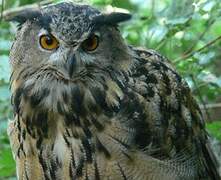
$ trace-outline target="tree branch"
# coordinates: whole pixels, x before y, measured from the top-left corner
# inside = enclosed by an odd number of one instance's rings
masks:
[[[200,105],[200,108],[204,109],[208,109],[221,108],[221,103],[216,103],[212,104],[205,104],[205,107],[204,105]]]
[[[179,62],[181,60],[186,59],[191,57],[196,53],[201,51],[214,44],[220,40],[221,40],[221,35],[211,41],[207,43],[207,44],[200,48],[194,51],[182,56],[183,57],[178,58],[173,61],[175,63]]]
[[[197,44],[198,40],[199,42],[205,35],[207,31],[208,33],[208,31],[215,22],[216,22],[215,19],[209,19],[207,22],[206,28],[205,29],[198,37],[195,42],[193,42],[191,47],[184,52],[184,55],[191,53],[194,49]]]

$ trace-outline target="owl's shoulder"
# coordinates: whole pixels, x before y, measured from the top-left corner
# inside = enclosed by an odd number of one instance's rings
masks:
[[[174,66],[170,62],[170,61],[156,51],[148,49],[134,47],[130,47],[134,55],[133,54],[135,64],[130,77],[129,80],[128,86],[130,90],[129,92],[133,94],[133,104],[137,99],[137,104],[139,104],[144,111],[146,121],[151,130],[151,135],[153,136],[154,142],[163,147],[165,145],[168,149],[173,148],[170,145],[174,146],[177,151],[184,147],[192,146],[194,144],[191,140],[194,136],[197,140],[200,137],[206,141],[206,132],[204,129],[205,125],[201,111],[187,83],[176,70]]]
[[[164,97],[169,96],[174,92],[182,91],[183,96],[189,94],[191,94],[190,90],[186,82],[180,75],[177,71],[173,64],[165,57],[156,51],[151,49],[147,49],[140,47],[130,47],[132,51],[134,62],[134,66],[132,70],[131,77],[136,83],[142,82],[144,86],[152,87],[156,92]]]
[[[174,71],[175,73],[176,71],[174,65],[164,56],[155,50],[151,49],[143,48],[144,47],[139,47],[129,46],[130,49],[133,53],[133,57],[137,63],[139,65],[135,67],[137,67],[145,65],[151,66],[155,67],[156,70],[169,70],[169,69]],[[177,74],[178,76],[178,73]]]
[[[135,66],[130,78],[130,87],[133,93],[137,95],[137,98],[133,99],[133,103],[137,101],[136,107],[142,107],[143,111],[139,112],[144,114],[142,120],[147,124],[139,126],[148,128],[146,136],[153,141],[150,142],[160,149],[160,153],[172,157],[174,152],[178,153],[188,149],[187,154],[196,158],[201,158],[200,162],[197,162],[199,177],[201,180],[201,173],[209,177],[213,177],[213,179],[221,179],[217,170],[219,166],[213,153],[212,152],[210,141],[205,127],[205,123],[200,108],[191,91],[186,81],[181,76],[171,62],[165,57],[154,50],[134,47],[130,47],[134,55]],[[145,134],[141,127],[138,132],[142,132],[142,139]],[[143,145],[147,142],[137,142]],[[193,164],[189,166],[195,167]],[[184,155],[186,159],[188,156]]]
[[[143,59],[149,59],[156,60],[165,61],[166,59],[166,58],[156,51],[156,50],[144,48],[144,47],[129,46],[130,49],[134,52],[135,52],[136,55]]]

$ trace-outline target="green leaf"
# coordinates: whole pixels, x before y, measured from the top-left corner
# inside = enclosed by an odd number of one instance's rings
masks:
[[[198,78],[207,83],[211,83],[215,84],[219,86],[219,81],[218,83],[219,80],[216,75],[210,72],[211,71],[203,70],[202,72],[198,74]]]
[[[7,121],[0,121],[0,132],[5,132],[3,131],[7,129],[7,123],[8,125]],[[1,138],[1,134],[0,136]]]
[[[10,99],[10,95],[9,86],[7,85],[3,85],[5,86],[0,86],[0,101],[5,101]]]
[[[206,127],[210,133],[212,135],[217,138],[217,139],[221,141],[221,121],[215,121],[211,123],[207,123]]]
[[[0,76],[0,80],[2,80],[6,83],[8,83],[10,78],[10,69],[9,60],[8,56],[4,55],[0,56],[0,73],[1,71]]]
[[[175,19],[183,17],[184,18],[188,18],[192,16],[194,12],[193,0],[184,0],[180,1],[174,0],[169,1],[170,3],[170,5],[165,8],[161,13],[163,13],[165,17],[168,17],[168,19]]]
[[[3,50],[9,50],[11,46],[12,42],[11,44],[11,41],[4,39],[0,39],[0,49]]]
[[[213,59],[214,61],[213,57],[214,58],[216,54],[214,53],[216,52],[211,51],[207,53],[195,53],[194,56],[196,58],[199,60],[199,64],[202,65],[203,65],[210,63]]]
[[[5,9],[12,8],[20,3],[19,2],[18,0],[4,0],[4,3]]]
[[[148,33],[148,37],[154,41],[159,42],[165,37],[168,31],[168,29],[164,26],[156,25],[158,26],[154,26],[149,29]]]
[[[134,10],[136,6],[132,4],[131,3],[129,0],[122,0],[124,1],[120,0],[112,0],[112,5],[116,7],[123,8],[127,9]]]
[[[220,88],[221,86],[221,77],[217,78],[216,84],[217,83]]]
[[[96,5],[100,5],[104,6],[105,5],[113,3],[112,2],[112,0],[92,0],[92,3]]]
[[[175,25],[184,24],[191,18],[187,17],[178,17],[180,18],[168,19],[167,19],[165,23],[169,25],[173,25],[174,26]]]
[[[216,4],[215,1],[207,1],[204,5],[202,9],[207,12],[211,11],[212,9],[215,5]]]
[[[28,4],[31,4],[37,2],[37,0],[20,0],[20,6]],[[39,0],[39,2],[40,2],[40,1]]]
[[[0,178],[3,177],[7,177],[15,175],[15,162],[12,155],[11,150],[10,148],[6,148],[1,151],[0,152]]]

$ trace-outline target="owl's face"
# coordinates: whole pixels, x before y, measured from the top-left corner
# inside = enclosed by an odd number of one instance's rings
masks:
[[[12,93],[12,102],[15,109],[15,113],[19,114],[24,120],[29,121],[28,124],[40,124],[40,128],[48,117],[58,116],[68,122],[73,122],[73,116],[77,117],[86,116],[93,113],[98,114],[103,111],[111,112],[114,108],[119,106],[119,102],[123,96],[122,90],[123,76],[132,66],[131,56],[129,49],[121,37],[119,32],[116,27],[119,22],[129,19],[131,15],[119,13],[103,14],[97,10],[89,6],[83,5],[75,5],[71,3],[60,3],[60,4],[48,6],[42,9],[32,11],[32,10],[22,13],[13,19],[21,24],[10,54],[10,59],[12,67],[11,85]]]
[[[11,60],[12,68],[17,69],[26,66],[32,66],[32,68],[40,69],[43,66],[48,66],[52,67],[53,71],[57,71],[66,79],[73,79],[79,76],[79,73],[83,71],[87,71],[87,67],[95,66],[101,68],[110,67],[119,68],[127,68],[128,53],[127,48],[122,39],[115,25],[120,21],[127,20],[130,16],[125,14],[115,13],[107,15],[101,13],[97,10],[89,6],[83,5],[75,5],[71,3],[61,3],[59,4],[49,6],[40,10],[31,11],[25,12],[14,19],[18,21],[22,24],[11,52]]]

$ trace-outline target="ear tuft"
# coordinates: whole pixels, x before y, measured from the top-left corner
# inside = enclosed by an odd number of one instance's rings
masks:
[[[5,20],[8,21],[19,22],[17,23],[22,24],[24,23],[28,20],[35,20],[33,19],[38,18],[42,16],[39,10],[38,12],[35,8],[35,10],[31,9],[29,9],[19,12],[16,14],[15,15],[11,14],[8,16],[6,16]]]
[[[51,19],[49,16],[45,15],[43,15],[39,9],[33,8],[31,9],[27,9],[19,12],[15,15],[11,15],[4,19],[7,21],[11,21],[19,23],[18,24],[18,28],[22,28],[21,27],[25,22],[29,20],[30,21],[34,21],[40,25],[40,26],[45,28],[46,29],[50,30],[49,23],[50,25]]]
[[[131,19],[132,15],[128,13],[114,12],[113,12],[109,14],[101,14],[97,16],[93,19],[93,23],[96,24],[102,25],[103,24],[111,25],[115,25],[121,22],[127,21],[127,20]]]

